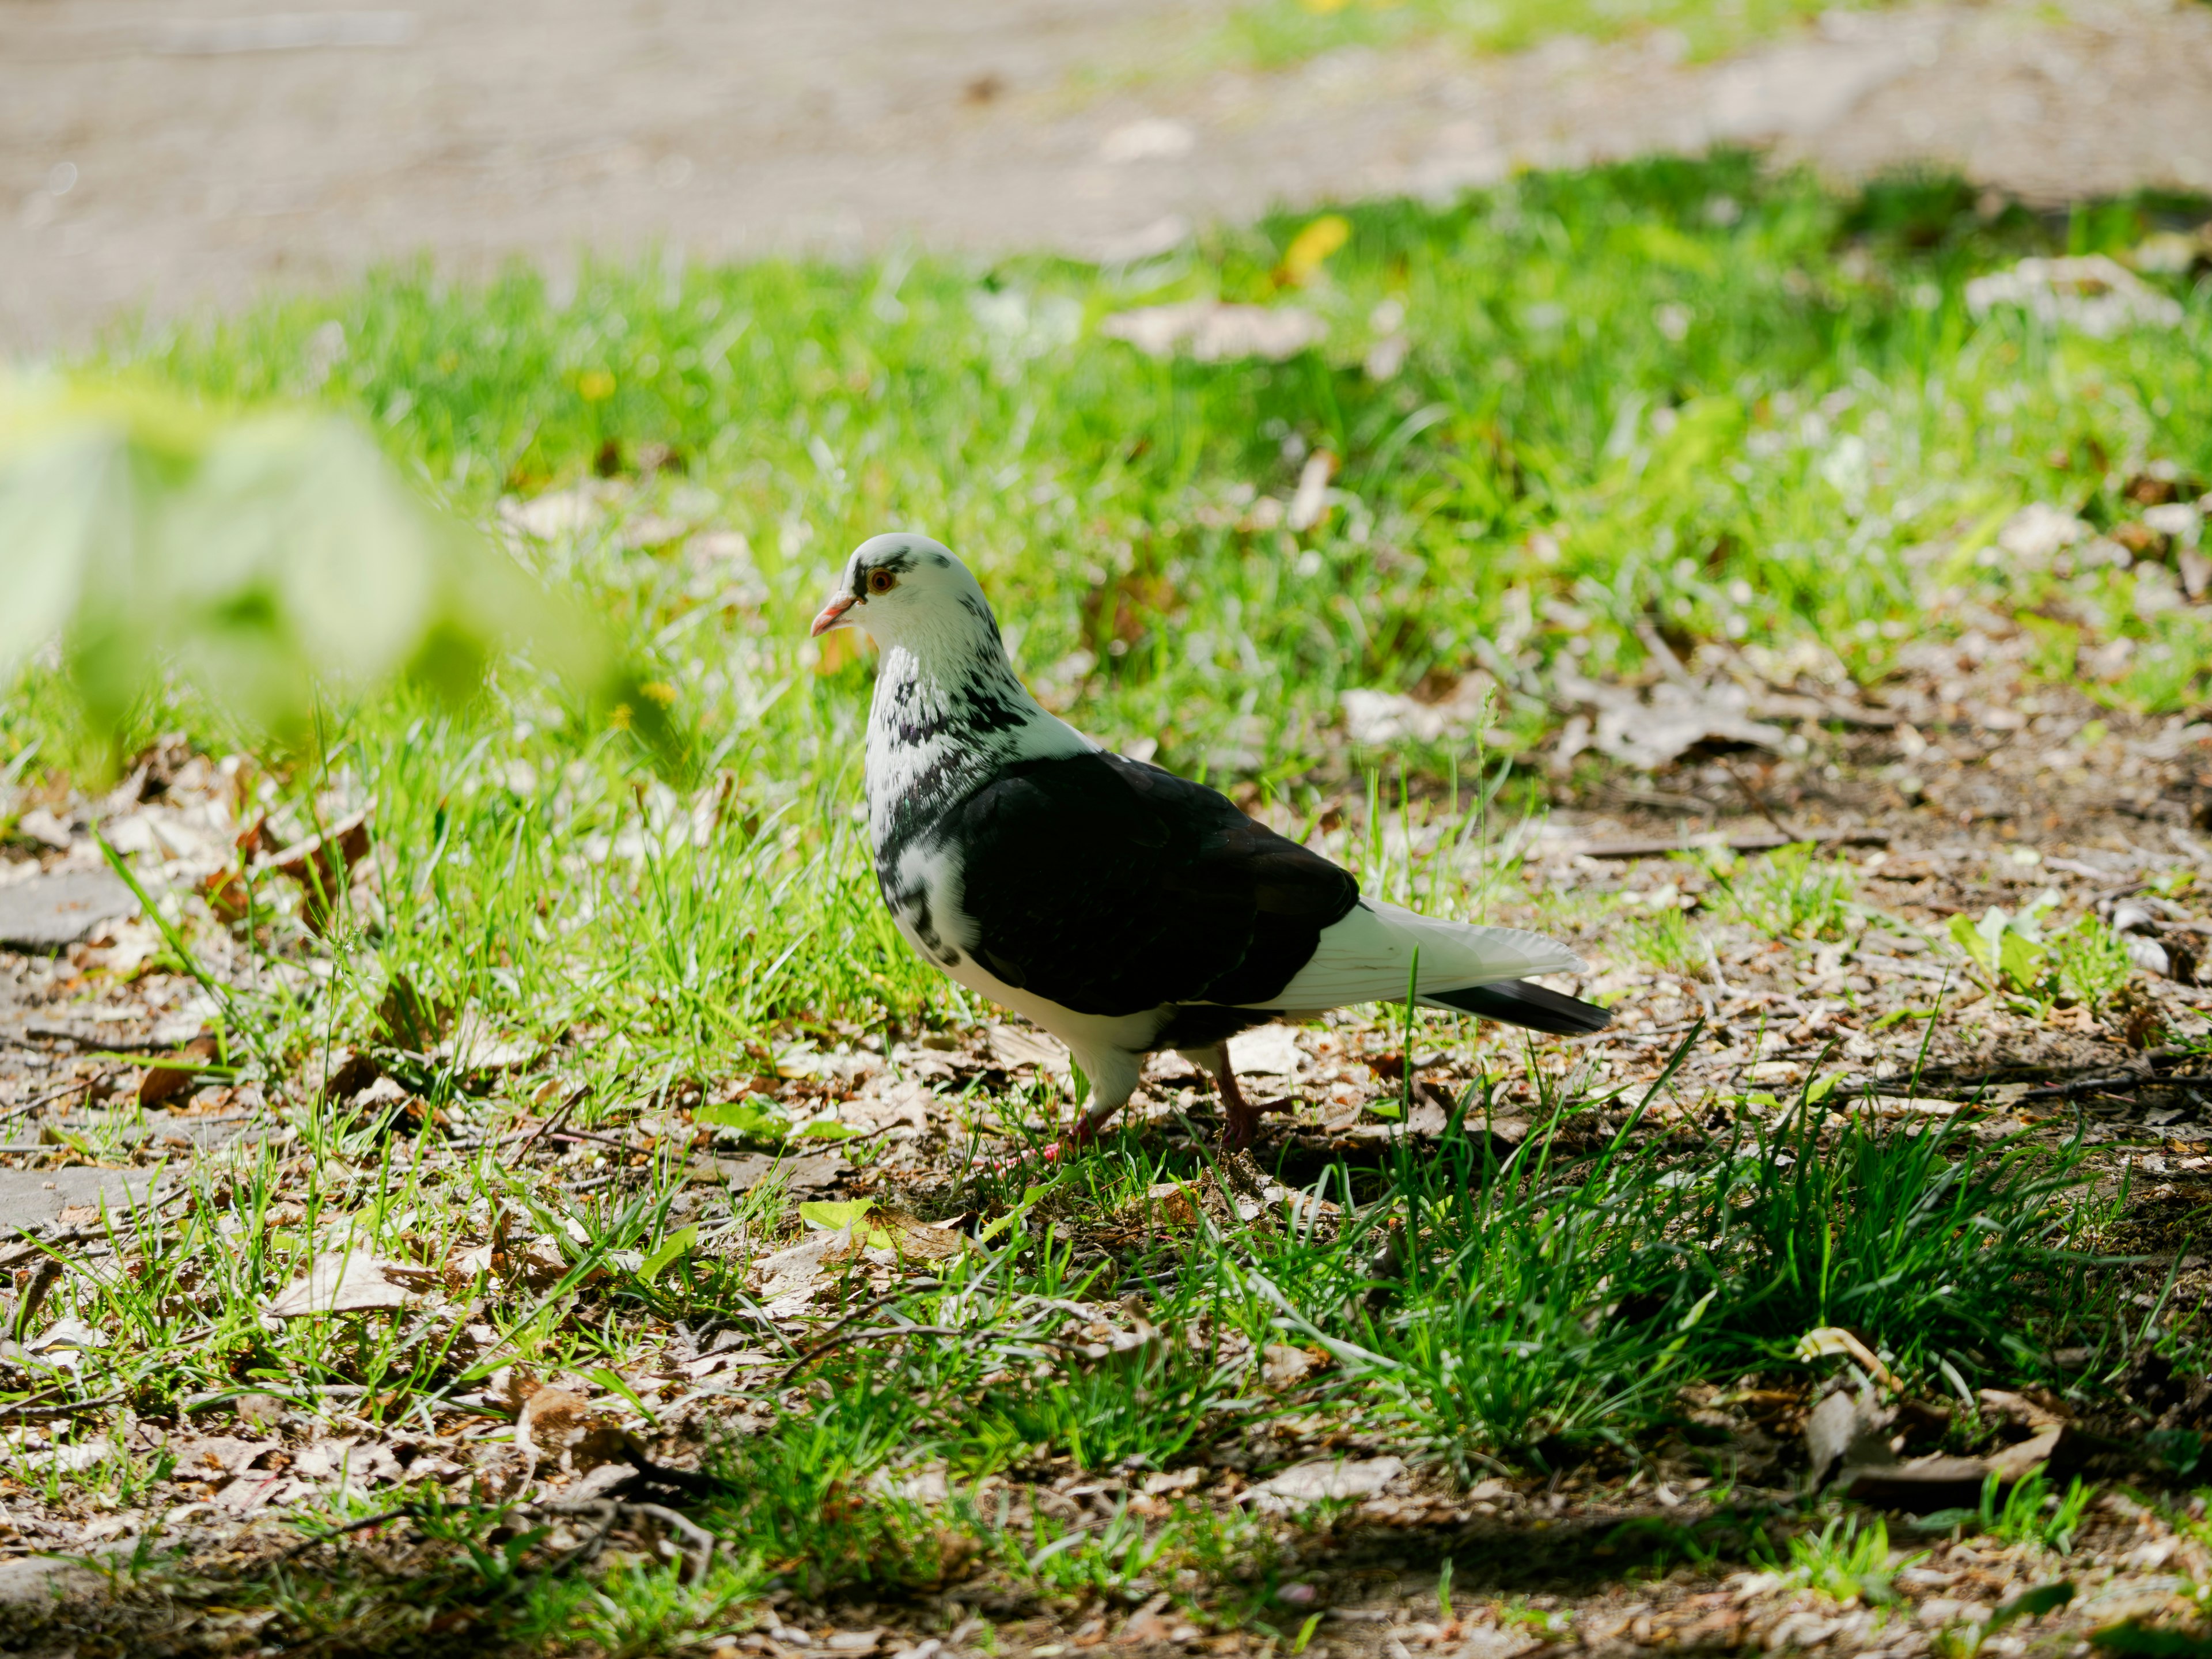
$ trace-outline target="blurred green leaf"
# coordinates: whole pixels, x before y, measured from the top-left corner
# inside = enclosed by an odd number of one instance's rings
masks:
[[[173,672],[248,723],[295,738],[311,728],[319,692],[356,693],[396,674],[410,674],[451,699],[468,696],[497,654],[526,647],[556,673],[598,690],[614,690],[620,677],[602,634],[580,607],[556,599],[488,540],[436,508],[409,485],[359,424],[332,414],[226,410],[140,388],[80,386],[57,380],[0,385],[0,674],[52,641],[96,726],[114,737],[139,699]]]

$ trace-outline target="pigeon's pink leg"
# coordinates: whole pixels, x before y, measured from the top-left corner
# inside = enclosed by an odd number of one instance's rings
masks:
[[[1079,1151],[1096,1144],[1104,1126],[1120,1109],[1120,1102],[1114,1105],[1095,1108],[1087,1113],[1079,1113],[1076,1121],[1057,1142],[1039,1150],[1036,1156],[1043,1163],[1058,1163]],[[1018,1153],[994,1161],[991,1167],[1000,1172],[1025,1162],[1030,1154]]]
[[[1234,1074],[1225,1042],[1219,1047],[1220,1062],[1215,1076],[1224,1114],[1220,1143],[1224,1151],[1241,1151],[1249,1147],[1255,1139],[1263,1114],[1291,1110],[1294,1103],[1287,1099],[1279,1099],[1252,1104],[1246,1100]]]

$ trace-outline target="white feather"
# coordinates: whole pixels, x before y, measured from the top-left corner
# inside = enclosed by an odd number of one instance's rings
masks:
[[[1418,994],[1425,994],[1540,974],[1579,972],[1585,964],[1559,942],[1521,929],[1477,926],[1425,916],[1382,901],[1363,898],[1345,917],[1322,932],[1312,957],[1267,1006],[1298,1012],[1315,1012],[1355,1002],[1403,1000],[1418,957]]]

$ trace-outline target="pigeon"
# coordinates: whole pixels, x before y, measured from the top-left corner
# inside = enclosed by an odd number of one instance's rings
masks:
[[[1228,1056],[1231,1036],[1265,1022],[1311,1018],[1340,1005],[1406,999],[1562,1036],[1602,1030],[1607,1010],[1533,982],[1532,975],[1575,973],[1584,966],[1569,949],[1535,933],[1431,918],[1363,894],[1352,872],[1255,821],[1221,793],[1150,763],[1116,755],[1055,717],[1029,695],[1008,659],[994,611],[972,573],[946,546],[918,533],[877,535],[855,549],[811,632],[862,629],[880,649],[866,737],[865,783],[875,872],[883,898],[908,945],[957,982],[1060,1038],[1091,1085],[1072,1139],[1090,1141],[1134,1092],[1146,1054],[1172,1049],[1212,1078],[1223,1108],[1224,1147],[1249,1146],[1265,1109],[1245,1100]]]

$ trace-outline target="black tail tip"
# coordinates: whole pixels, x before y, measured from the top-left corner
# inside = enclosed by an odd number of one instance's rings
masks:
[[[1510,980],[1451,991],[1426,994],[1425,1000],[1480,1017],[1553,1035],[1577,1036],[1591,1034],[1607,1028],[1613,1016],[1607,1009],[1524,980]]]

